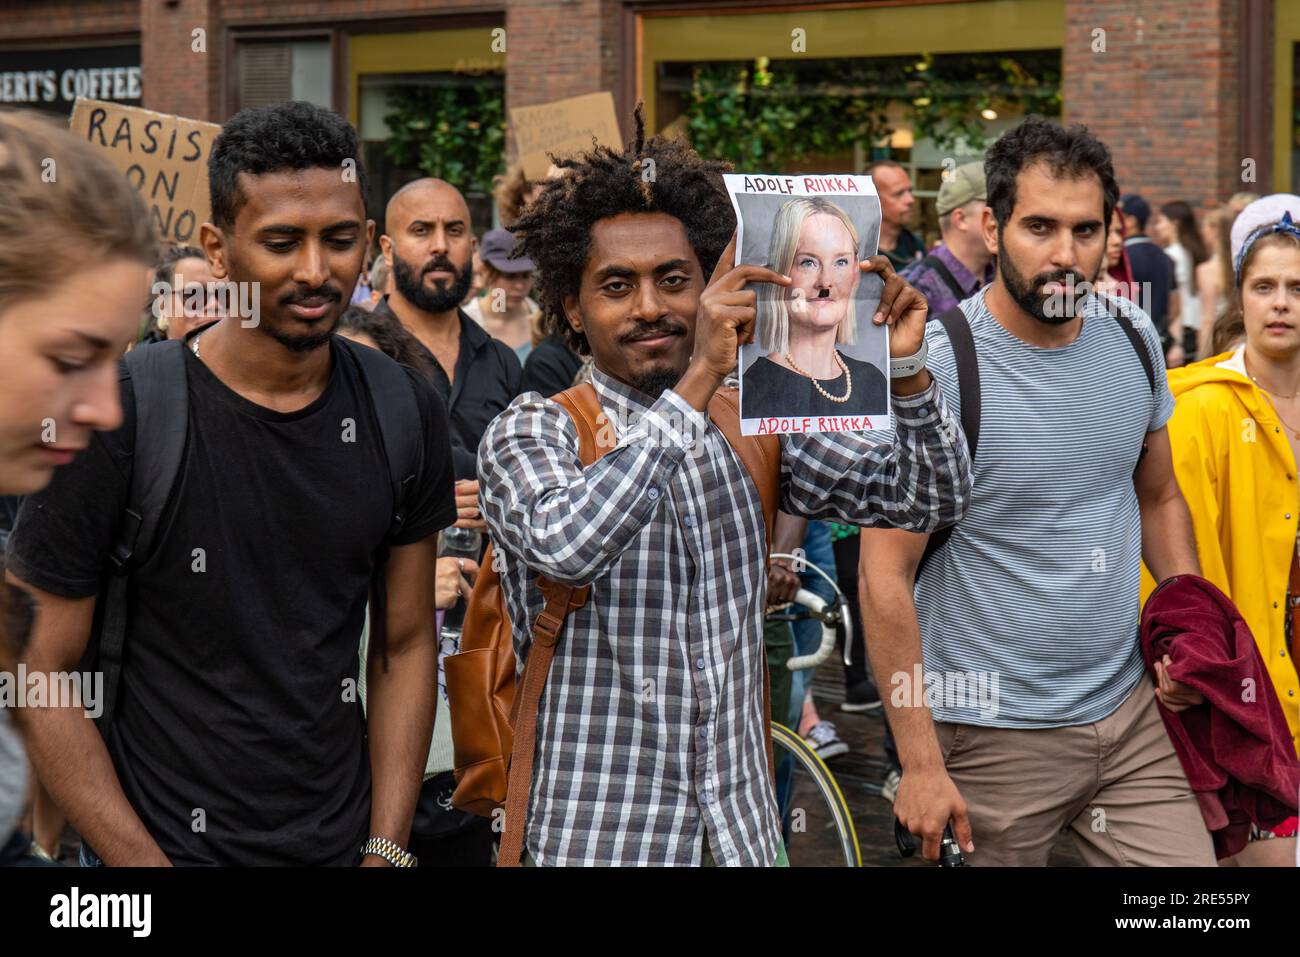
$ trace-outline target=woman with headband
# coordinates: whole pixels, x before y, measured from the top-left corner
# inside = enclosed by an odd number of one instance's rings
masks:
[[[1232,600],[1252,632],[1289,728],[1292,748],[1300,748],[1300,677],[1296,671],[1297,631],[1300,626],[1300,570],[1297,534],[1300,524],[1300,260],[1300,196],[1278,194],[1252,203],[1234,223],[1232,248],[1235,282],[1227,313],[1215,329],[1218,344],[1233,343],[1208,359],[1169,372],[1169,384],[1177,403],[1168,427],[1176,474],[1193,519],[1202,573]],[[1242,864],[1295,864],[1295,817],[1271,833],[1253,833],[1251,844],[1232,861]]]
[[[756,359],[743,373],[742,418],[777,416],[851,415],[867,412],[882,413],[887,409],[888,382],[884,373],[872,364],[845,354],[836,345],[854,343],[856,335],[855,294],[861,273],[859,238],[850,217],[836,205],[821,196],[790,200],[776,214],[768,255],[769,267],[791,277],[793,283],[781,291],[782,298],[759,298],[756,325],[757,342],[766,355]]]

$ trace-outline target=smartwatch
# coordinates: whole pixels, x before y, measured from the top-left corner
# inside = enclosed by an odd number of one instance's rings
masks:
[[[925,369],[928,355],[928,343],[924,338],[920,347],[913,355],[901,358],[891,358],[890,367],[890,375],[891,379],[905,378],[916,374]]]

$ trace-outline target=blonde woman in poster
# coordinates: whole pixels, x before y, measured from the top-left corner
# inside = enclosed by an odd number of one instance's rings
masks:
[[[768,251],[768,265],[793,279],[782,298],[759,298],[756,337],[765,355],[756,359],[745,372],[742,417],[843,415],[862,410],[880,412],[888,407],[888,379],[876,365],[853,357],[836,347],[856,342],[858,318],[853,304],[860,275],[859,235],[850,217],[835,203],[821,196],[792,199],[781,206],[775,218]]]

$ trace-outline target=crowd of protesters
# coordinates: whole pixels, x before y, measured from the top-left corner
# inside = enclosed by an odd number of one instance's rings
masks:
[[[796,551],[833,576],[849,602],[842,710],[886,717],[884,796],[932,860],[947,826],[972,864],[1042,865],[1064,831],[1089,865],[1295,864],[1300,732],[1294,622],[1300,603],[1300,196],[1239,196],[1208,210],[1121,193],[1106,146],[1082,128],[1026,119],[975,162],[947,172],[936,202],[941,240],[928,250],[910,227],[916,205],[907,168],[886,159],[869,165],[881,207],[880,252],[858,266],[883,281],[877,323],[889,326],[891,428],[741,440],[724,413],[739,346],[754,337],[756,284],[790,285],[778,271],[736,263],[734,214],[717,163],[640,127],[626,148],[594,147],[531,182],[515,167],[498,181],[499,228],[475,222],[457,184],[416,178],[388,196],[382,236],[366,216],[366,178],[338,175],[360,152],[356,131],[336,114],[300,102],[242,111],[225,123],[209,160],[212,217],[194,245],[158,250],[138,194],[95,150],[27,113],[0,112],[0,497],[6,583],[0,586],[0,675],[106,672],[108,708],[0,706],[0,863],[54,862],[70,824],[84,865],[420,865],[788,864],[767,721],[789,723],[828,761],[850,750],[815,704],[808,676],[778,666],[818,644],[820,625],[767,619],[800,588],[834,598],[821,576],[767,553]],[[469,600],[499,603],[522,690],[535,659],[547,670],[511,722],[535,737],[526,760],[511,762],[507,834],[454,798],[466,775],[456,755],[469,710],[446,691]],[[906,681],[919,674],[995,677],[997,700],[915,696]],[[594,438],[583,402],[614,425]],[[41,179],[43,158],[58,160],[57,182]]]

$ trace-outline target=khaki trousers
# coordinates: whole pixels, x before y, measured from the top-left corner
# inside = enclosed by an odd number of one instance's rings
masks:
[[[1008,729],[935,722],[935,727],[947,770],[967,804],[976,850],[966,858],[971,866],[1045,866],[1058,835],[1068,829],[1087,866],[1216,866],[1213,845],[1194,796],[1163,725],[1151,682],[1144,677],[1115,713],[1093,724],[1049,729]]]

